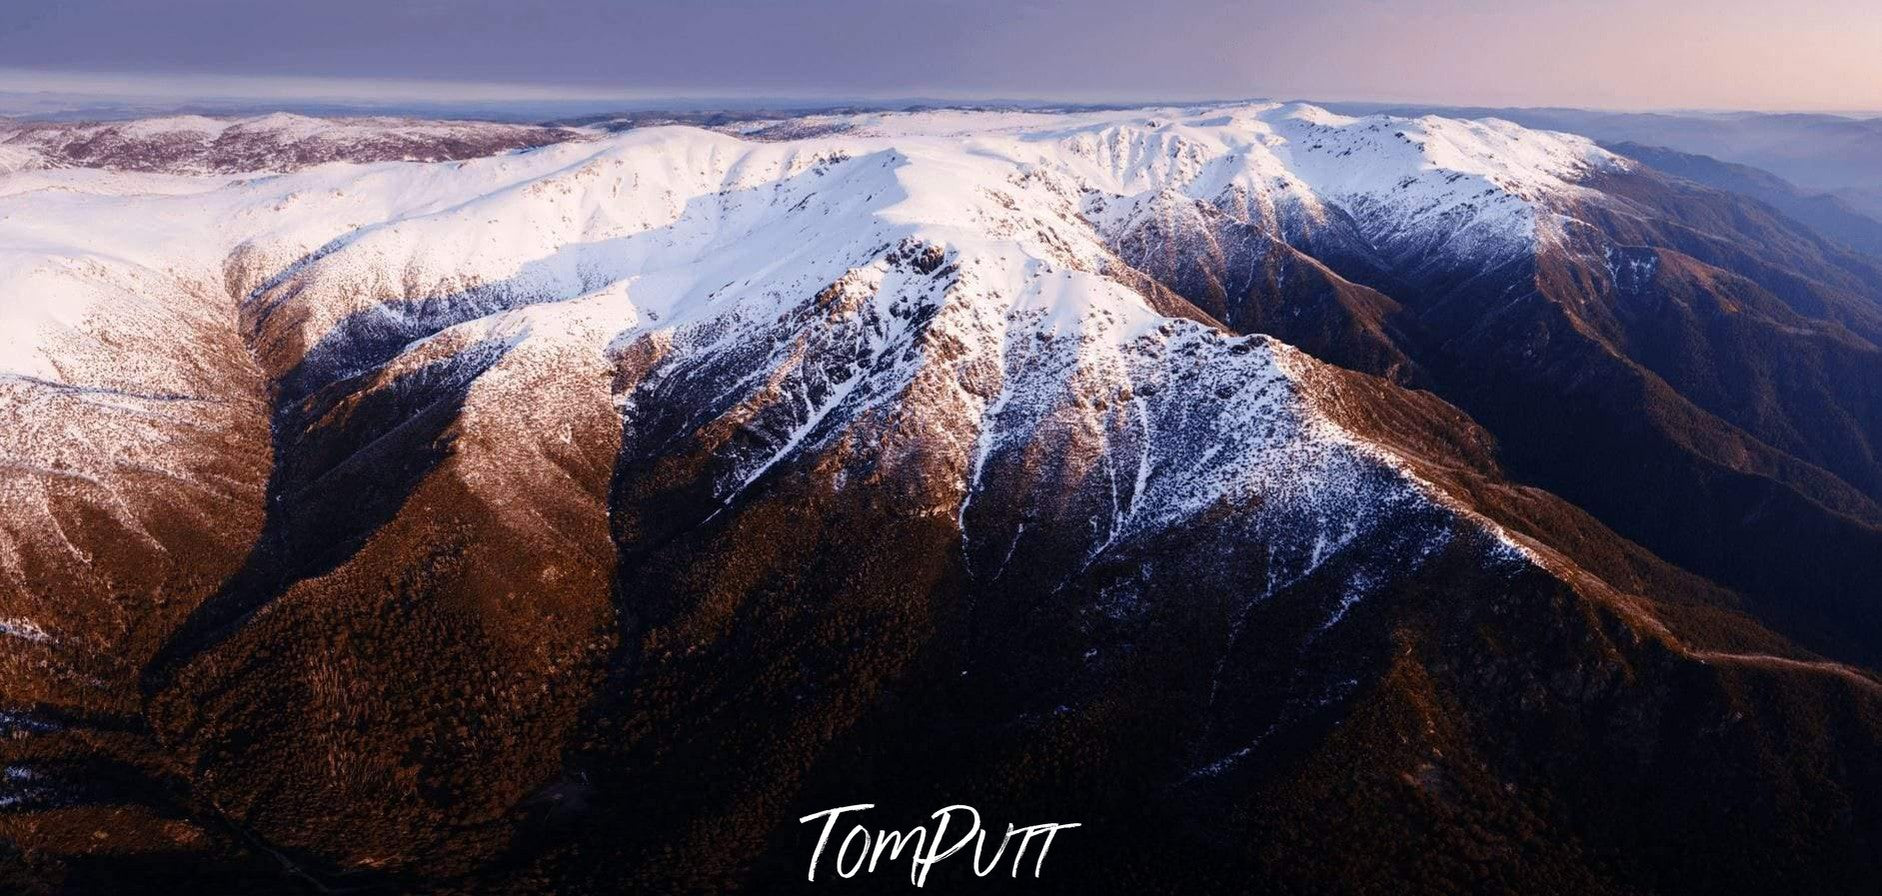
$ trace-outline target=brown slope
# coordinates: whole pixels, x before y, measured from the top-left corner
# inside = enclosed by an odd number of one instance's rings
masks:
[[[1205,202],[1167,194],[1156,198],[1111,236],[1112,247],[1122,259],[1237,333],[1266,333],[1340,366],[1386,376],[1401,382],[1418,383],[1425,376],[1402,346],[1416,342],[1405,328],[1415,326],[1399,304],[1376,290],[1348,281],[1317,260],[1280,239]]]
[[[177,632],[146,674],[154,729],[188,775],[191,802],[271,848],[337,874],[445,876],[473,866],[508,843],[517,806],[554,772],[615,638],[604,498],[615,431],[600,364],[551,347],[495,348],[471,334],[446,334],[371,377],[337,384],[342,392],[284,451],[273,489],[280,510],[248,562],[264,567],[260,578],[235,577]],[[376,521],[371,503],[389,500],[389,516]]]
[[[605,892],[625,866],[636,888],[812,890],[800,877],[811,844],[790,817],[864,800],[886,807],[880,824],[913,824],[932,807],[959,800],[1027,817],[1076,817],[1088,831],[1054,848],[1066,865],[1039,890],[1101,893],[1168,885],[1205,893],[1281,888],[1446,892],[1496,879],[1519,891],[1699,892],[1728,879],[1758,887],[1795,872],[1788,856],[1845,856],[1862,851],[1875,765],[1800,771],[1769,750],[1776,730],[1834,756],[1882,737],[1875,683],[1842,670],[1740,658],[1739,651],[1791,651],[1745,617],[1708,605],[1718,592],[1617,539],[1556,498],[1492,481],[1478,433],[1434,399],[1331,371],[1325,394],[1351,426],[1389,429],[1420,449],[1419,469],[1474,488],[1502,518],[1535,520],[1541,544],[1573,531],[1555,566],[1508,577],[1484,566],[1482,533],[1462,530],[1441,559],[1358,606],[1339,628],[1320,627],[1350,576],[1393,547],[1369,542],[1251,607],[1236,608],[1266,550],[1236,526],[1237,510],[1131,545],[1054,588],[1052,574],[985,581],[962,567],[959,534],[918,508],[953,479],[919,466],[835,487],[837,471],[870,469],[879,448],[850,440],[793,464],[729,509],[660,502],[662,516],[711,517],[625,569],[646,628],[619,737],[580,764],[590,814],[562,821],[532,872],[577,892]],[[1093,481],[1004,481],[976,503],[1024,502],[1032,490],[1081,492]],[[1685,596],[1697,611],[1612,587],[1570,557]],[[1845,861],[1810,879],[1831,892],[1872,880],[1877,868]],[[1750,827],[1729,820],[1748,793],[1783,793]],[[1828,825],[1809,806],[1833,804],[1854,814]],[[1446,523],[1417,511],[1401,519],[1407,530]],[[1730,794],[1702,790],[1710,775],[1737,782]],[[1706,849],[1680,850],[1691,829],[1706,831]],[[1065,535],[1048,516],[1030,522]]]
[[[1514,475],[1566,496],[1627,536],[1681,565],[1758,596],[1757,610],[1820,649],[1872,663],[1882,652],[1882,619],[1871,606],[1882,543],[1877,444],[1882,430],[1882,359],[1871,336],[1882,305],[1874,264],[1828,243],[1754,202],[1638,171],[1597,175],[1587,185],[1607,192],[1568,203],[1564,235],[1536,255],[1488,267],[1412,258],[1407,270],[1383,272],[1353,245],[1358,231],[1333,225],[1312,237],[1338,270],[1386,289],[1404,308],[1390,329],[1371,329],[1363,308],[1321,304],[1346,330],[1371,332],[1368,351],[1402,353],[1426,373],[1425,383],[1487,426]],[[1159,275],[1204,302],[1221,263],[1212,224],[1165,215],[1156,223],[1189,228],[1188,238],[1158,233]],[[1386,370],[1338,338],[1265,318],[1251,326],[1283,334],[1319,357],[1372,373]],[[1251,305],[1278,300],[1277,284],[1258,282]]]
[[[9,630],[0,640],[0,767],[6,768],[0,838],[46,866],[38,885],[59,879],[58,854],[88,855],[101,860],[200,849],[215,838],[201,822],[178,816],[167,791],[168,770],[141,714],[136,670],[159,649],[167,632],[233,572],[261,526],[268,451],[263,381],[247,357],[219,290],[122,264],[64,268],[76,285],[118,295],[109,312],[78,321],[58,347],[60,381],[0,376],[0,610]]]

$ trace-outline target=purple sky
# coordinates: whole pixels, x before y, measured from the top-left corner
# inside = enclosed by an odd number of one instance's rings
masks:
[[[1875,0],[1602,0],[1510,2],[1456,0],[1229,3],[1215,0],[931,0],[903,3],[857,0],[649,2],[486,0],[166,0],[0,0],[0,90],[128,87],[149,91],[412,91],[453,97],[497,90],[630,96],[993,97],[1107,100],[1266,97],[1647,108],[1882,109],[1882,10]]]

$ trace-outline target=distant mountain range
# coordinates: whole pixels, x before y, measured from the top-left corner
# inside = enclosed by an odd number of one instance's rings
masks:
[[[1808,113],[1706,112],[1666,112],[1632,113],[1560,108],[1511,108],[1416,106],[1370,103],[1333,103],[1329,107],[1358,114],[1443,115],[1472,118],[1497,117],[1534,128],[1572,132],[1607,143],[1625,143],[1668,148],[1687,154],[1710,156],[1727,163],[1761,168],[1799,187],[1807,195],[1828,195],[1868,218],[1882,220],[1882,114],[1867,116]]]
[[[1052,892],[1875,892],[1882,863],[1882,271],[1861,211],[1759,171],[1696,155],[1496,120],[1344,114],[1305,103],[1133,109],[857,111],[668,122],[596,120],[545,126],[278,117],[0,125],[0,890],[24,892],[772,892],[842,888],[805,879],[815,811],[867,801],[904,829],[951,802],[978,805],[992,822],[1073,821],[1033,889]],[[956,865],[933,889],[999,888]]]
[[[1836,194],[1806,191],[1775,175],[1753,167],[1722,162],[1710,157],[1628,142],[1603,144],[1615,152],[1643,162],[1663,172],[1719,189],[1757,199],[1787,216],[1816,230],[1819,234],[1875,256],[1882,257],[1882,220],[1858,209],[1856,205]]]

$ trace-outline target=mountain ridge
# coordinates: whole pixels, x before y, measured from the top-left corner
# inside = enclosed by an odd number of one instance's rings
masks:
[[[0,180],[1,275],[38,301],[6,327],[10,418],[31,422],[59,402],[61,436],[15,426],[6,503],[8,723],[21,731],[0,756],[32,786],[1,791],[0,831],[70,886],[131,866],[189,879],[164,856],[193,855],[202,874],[398,890],[503,889],[768,888],[796,879],[793,819],[863,786],[904,803],[994,793],[1017,809],[1085,810],[1097,835],[1058,887],[1113,889],[1160,878],[1223,890],[1212,867],[1294,887],[1376,884],[1398,848],[1347,866],[1313,856],[1390,824],[1327,789],[1347,774],[1380,811],[1417,819],[1403,848],[1442,857],[1410,880],[1425,891],[1458,884],[1472,854],[1517,881],[1629,893],[1631,881],[1808,880],[1853,890],[1875,867],[1810,865],[1807,832],[1852,855],[1864,849],[1882,710],[1873,675],[1775,635],[1756,618],[1769,607],[1662,561],[1578,507],[1506,474],[1506,439],[1456,395],[1444,321],[1513,291],[1509,272],[1626,279],[1580,241],[1581,209],[1684,208],[1592,141],[1495,123],[1345,118],[1297,105],[1072,113],[908,113],[800,123],[811,136],[779,140],[664,126],[451,162],[343,161],[272,177],[30,168]],[[1781,852],[1732,827],[1730,794],[1689,799],[1708,773],[1799,796],[1760,812]],[[1556,834],[1548,850],[1452,842],[1458,817]],[[1784,719],[1831,717],[1788,733],[1808,749],[1859,758],[1838,769],[1793,765],[1770,752]],[[1493,306],[1484,320],[1523,329],[1560,291]],[[1718,838],[1715,851],[1672,858],[1673,833],[1691,824]],[[946,737],[972,738],[984,749],[902,771]],[[1859,299],[1804,287],[1772,309],[1819,297],[1864,326]],[[1149,835],[1167,851],[1111,866],[1095,858]],[[1826,800],[1849,812],[1826,832],[1791,815]],[[1683,770],[1642,802],[1624,798],[1671,767]],[[119,789],[97,794],[80,783],[106,767]],[[1195,804],[1231,820],[1226,833],[1207,833]]]

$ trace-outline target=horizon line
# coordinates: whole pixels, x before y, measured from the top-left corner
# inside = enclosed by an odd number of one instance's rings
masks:
[[[1026,90],[966,90],[946,88],[909,91],[856,91],[842,88],[803,86],[775,89],[744,87],[616,88],[567,83],[318,75],[238,75],[222,73],[164,73],[0,67],[0,117],[77,114],[92,108],[145,105],[154,111],[223,104],[261,108],[271,103],[360,108],[485,107],[493,111],[530,105],[591,105],[594,111],[708,111],[712,102],[755,111],[769,105],[790,108],[956,104],[962,105],[1101,106],[1212,105],[1245,102],[1296,102],[1454,109],[1570,110],[1643,114],[1817,114],[1859,118],[1882,117],[1882,110],[1803,106],[1723,107],[1636,106],[1548,101],[1458,101],[1384,95],[1292,97],[1080,93]],[[63,108],[19,112],[8,100],[37,101]]]

